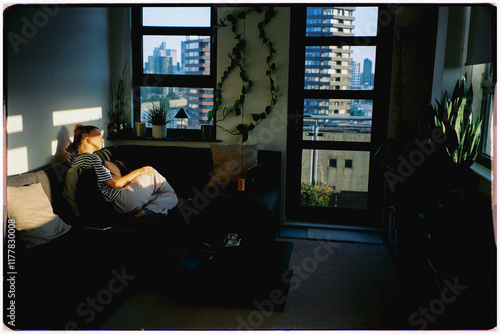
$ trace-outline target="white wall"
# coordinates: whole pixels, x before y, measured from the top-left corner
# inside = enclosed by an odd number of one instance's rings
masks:
[[[7,73],[7,127],[9,128],[7,136],[7,154],[8,175],[36,169],[53,161],[52,150],[53,142],[58,140],[60,152],[73,134],[74,118],[69,118],[66,124],[55,125],[53,118],[55,111],[62,111],[92,108],[94,114],[93,119],[82,123],[96,125],[105,129],[105,109],[109,93],[110,65],[109,28],[108,29],[109,10],[105,8],[62,8],[55,4],[44,9],[39,6],[15,6],[8,9],[5,15],[5,30],[9,34],[4,44],[7,49],[7,65],[5,69]],[[13,125],[22,125],[22,130],[17,126],[12,130]]]
[[[288,87],[289,45],[289,29],[290,7],[276,7],[277,14],[265,28],[266,33],[276,50],[272,60],[277,64],[277,69],[273,75],[277,88],[278,100],[270,115],[251,132],[247,144],[258,144],[260,148],[283,151],[283,156],[286,149],[286,131]],[[243,110],[242,117],[232,117],[218,124],[229,130],[233,130],[236,125],[242,122],[248,124],[253,121],[251,117],[251,113],[261,113],[269,103],[269,83],[268,78],[265,74],[267,69],[266,58],[269,54],[267,48],[259,37],[259,31],[256,25],[263,19],[264,15],[253,12],[248,15],[246,19],[238,23],[238,32],[244,34],[244,38],[247,42],[243,54],[243,61],[249,77],[255,83],[247,95]],[[231,30],[231,24],[218,30],[218,38],[217,79],[219,81],[226,69],[230,64],[230,60],[227,55],[235,44],[234,35]],[[239,69],[235,68],[223,87],[225,104],[229,108],[241,94],[242,81],[239,77]],[[217,138],[228,144],[240,144],[242,136],[234,136],[218,128]],[[236,15],[241,11],[249,8],[241,7],[219,8],[218,17],[223,18],[229,14]],[[221,119],[220,113],[217,119]]]

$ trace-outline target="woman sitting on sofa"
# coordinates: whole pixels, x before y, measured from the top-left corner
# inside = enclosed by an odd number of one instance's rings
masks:
[[[77,166],[84,170],[93,168],[97,177],[98,186],[105,200],[112,203],[113,207],[120,213],[126,214],[133,213],[135,217],[139,217],[154,213],[160,213],[165,214],[177,205],[178,199],[173,189],[163,176],[156,171],[153,167],[147,166],[137,169],[122,177],[117,179],[112,179],[110,172],[93,153],[103,147],[104,141],[98,128],[94,126],[77,124],[74,129],[74,141],[68,146],[67,151],[72,152],[68,159],[72,167]]]

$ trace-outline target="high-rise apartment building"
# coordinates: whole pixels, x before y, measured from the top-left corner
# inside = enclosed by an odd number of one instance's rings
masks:
[[[349,90],[352,84],[352,67],[351,48],[347,45],[341,46],[307,46],[305,57],[305,89],[314,90]],[[331,36],[353,36],[354,23],[354,14],[355,7],[310,7],[307,9],[306,36],[310,37]],[[349,106],[346,100],[332,100],[306,100],[304,103],[304,114],[319,115],[349,115]],[[324,120],[317,120],[318,124],[325,126],[331,125],[331,122]]]
[[[209,74],[210,68],[210,38],[201,38],[194,36],[188,36],[186,41],[182,43],[181,49],[185,51],[183,55],[185,74],[188,75],[205,75]],[[213,107],[213,89],[193,88],[188,88],[185,95],[188,101],[187,111],[191,117],[188,124],[188,128],[192,127],[196,128],[205,123],[207,119],[207,114]]]

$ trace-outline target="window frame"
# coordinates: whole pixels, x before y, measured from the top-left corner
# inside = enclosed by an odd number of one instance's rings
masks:
[[[132,7],[131,21],[132,27],[131,31],[132,35],[132,66],[133,104],[133,122],[141,122],[141,87],[168,87],[191,88],[206,88],[215,90],[217,74],[216,69],[217,60],[216,58],[217,48],[216,37],[214,32],[214,28],[217,21],[217,9],[214,5],[206,4],[199,4],[195,5],[185,4],[172,5],[152,4],[137,6]],[[177,35],[184,36],[193,35],[210,37],[210,75],[190,75],[158,74],[144,73],[143,68],[143,36],[162,36],[168,36]],[[144,26],[142,18],[142,9],[148,7],[211,7],[210,27],[170,27]],[[201,129],[185,129],[169,128],[168,135],[168,139],[201,139]],[[214,117],[213,124],[215,125],[216,121]]]
[[[482,87],[481,105],[480,116],[484,119],[481,128],[481,140],[479,146],[479,151],[476,160],[477,163],[491,170],[492,166],[492,156],[485,154],[486,143],[487,134],[489,134],[493,137],[490,139],[494,140],[493,135],[490,131],[492,130],[489,116],[491,116],[491,122],[493,122],[493,115],[495,106],[494,103],[496,91],[492,88],[496,86],[496,76],[494,71],[493,64],[489,63],[487,67],[488,75],[488,79],[481,83]],[[494,154],[493,150],[490,154]]]

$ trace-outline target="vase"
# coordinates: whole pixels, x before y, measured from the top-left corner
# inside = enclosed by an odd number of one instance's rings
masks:
[[[161,139],[166,138],[166,134],[167,130],[166,125],[152,125],[152,137],[155,139]]]
[[[146,123],[142,122],[135,122],[135,136],[138,137],[145,137],[146,135]]]

